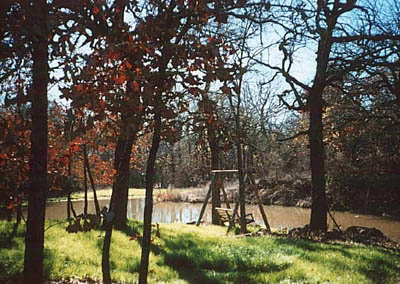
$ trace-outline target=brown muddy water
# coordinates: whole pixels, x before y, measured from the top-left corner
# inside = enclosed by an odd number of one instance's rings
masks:
[[[342,212],[334,212],[333,210],[332,214],[338,224],[344,229],[353,226],[373,227],[379,229],[387,236],[393,240],[400,242],[400,221],[385,217],[381,217],[370,215],[365,215]],[[194,203],[172,202],[159,202],[154,204],[153,213],[153,223],[187,223],[198,219],[202,204]],[[290,228],[302,226],[309,223],[310,213],[310,209],[294,207],[274,206],[263,206],[269,221],[272,228],[276,228],[285,227]],[[47,204],[46,215],[46,219],[57,219],[66,218],[66,202],[56,202]],[[128,201],[128,218],[139,220],[143,220],[144,200],[135,198]],[[263,225],[262,218],[257,205],[246,205],[246,213],[252,213],[258,225]],[[74,207],[78,215],[83,211],[84,201],[74,201]],[[203,220],[210,223],[211,217],[211,207],[210,203],[207,207]],[[93,201],[89,201],[88,212],[94,212],[94,208]],[[101,206],[108,206],[109,200],[100,200]],[[331,229],[333,227],[333,223],[330,217],[328,217],[328,222]]]

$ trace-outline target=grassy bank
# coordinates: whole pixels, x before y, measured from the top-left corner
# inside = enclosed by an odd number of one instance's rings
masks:
[[[154,189],[154,194],[155,198],[159,197],[164,200],[174,200],[176,199],[180,201],[182,200],[181,196],[188,194],[192,192],[204,191],[204,189],[172,189],[174,190],[162,188],[160,189]],[[129,188],[129,198],[145,198],[145,189],[137,188]],[[112,189],[110,186],[110,188],[98,189],[96,191],[98,199],[111,199]],[[84,200],[84,194],[83,190],[78,192],[71,193],[71,198],[74,200]],[[48,202],[66,201],[68,196],[63,196],[61,197],[56,197],[48,198]],[[89,189],[88,194],[88,199],[93,201],[93,191]]]
[[[275,237],[238,238],[232,235],[225,236],[225,228],[210,225],[196,226],[177,224],[161,224],[160,237],[154,237],[151,256],[149,279],[149,283],[322,283],[398,283],[400,279],[400,254],[372,247],[316,243],[299,240]],[[47,229],[45,235],[45,272],[47,278],[55,280],[75,278],[101,280],[101,251],[104,233],[99,231],[71,234],[65,232],[65,223],[58,224],[54,221],[46,223]],[[130,238],[141,232],[141,223],[131,221],[129,230],[122,232],[116,231],[113,235],[111,253],[112,278],[119,283],[133,283],[137,281],[140,257],[140,240]],[[13,224],[0,221],[0,282],[17,283],[21,278],[23,264],[24,230],[22,225],[13,236]]]
[[[110,199],[112,192],[112,188],[105,188],[103,189],[97,189],[96,192],[98,199]],[[129,193],[129,197],[132,198],[144,198],[145,196],[145,189],[142,189],[130,188]],[[73,192],[70,197],[74,200],[83,200],[84,198],[84,191],[81,191],[77,192]],[[66,201],[67,200],[67,196],[62,196],[60,197],[52,197],[47,199],[48,202]],[[93,200],[93,192],[90,188],[90,190],[88,190],[88,198],[89,200]]]

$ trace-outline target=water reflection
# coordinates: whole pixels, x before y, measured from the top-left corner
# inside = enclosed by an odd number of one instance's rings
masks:
[[[394,240],[400,241],[400,222],[389,218],[366,215],[360,215],[342,212],[331,212],[334,218],[344,229],[351,226],[356,226],[374,227],[380,230]],[[153,222],[164,223],[185,223],[197,220],[201,209],[201,204],[180,203],[172,202],[160,202],[154,204],[153,215]],[[270,206],[263,206],[272,228],[285,227],[296,227],[308,224],[310,216],[310,210],[296,207]],[[143,213],[145,204],[144,199],[130,199],[128,202],[128,217],[137,220],[143,220]],[[48,204],[46,212],[46,218],[51,219],[66,218],[66,202],[60,202],[58,203],[52,203]],[[257,223],[262,225],[262,218],[257,206],[253,205],[246,205],[246,211],[253,214]],[[74,207],[78,214],[83,211],[84,201],[74,201]],[[211,218],[210,205],[208,205],[204,215],[203,220],[210,222]],[[89,202],[88,212],[95,212],[93,202]],[[109,202],[108,200],[100,200],[100,206],[107,206]],[[332,220],[328,217],[328,222],[331,229],[333,225]]]

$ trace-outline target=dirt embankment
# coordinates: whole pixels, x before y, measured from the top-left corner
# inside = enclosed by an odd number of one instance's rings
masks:
[[[400,217],[400,210],[398,206],[400,196],[382,200],[374,197],[380,192],[371,193],[368,195],[364,195],[358,192],[356,188],[348,188],[343,194],[342,190],[327,186],[327,193],[328,203],[331,210],[348,211],[356,213],[382,215]],[[311,208],[311,179],[303,178],[282,179],[268,178],[257,180],[257,186],[263,205],[297,206],[304,208]],[[208,185],[201,188],[182,190],[171,190],[156,197],[160,201],[169,201],[197,203],[203,202],[208,191]],[[225,188],[229,202],[236,202],[238,194],[238,184],[225,184]],[[252,187],[246,186],[246,202],[252,204],[257,202],[255,193]],[[224,201],[222,193],[220,202]],[[392,200],[389,205],[388,200]],[[390,204],[397,204],[395,206]]]
[[[310,207],[311,203],[309,196],[311,196],[311,190],[310,181],[299,179],[294,182],[270,179],[271,180],[262,179],[257,182],[257,186],[263,205],[299,206],[305,208]],[[204,202],[208,189],[208,186],[203,186],[205,187],[185,190],[176,190],[172,189],[168,191],[156,195],[156,199],[159,201],[169,201],[182,202],[199,203]],[[235,202],[238,194],[238,184],[227,184],[225,188],[229,202]],[[257,201],[254,191],[249,187],[246,187],[246,203],[256,203]],[[224,201],[224,197],[221,193],[221,201]]]

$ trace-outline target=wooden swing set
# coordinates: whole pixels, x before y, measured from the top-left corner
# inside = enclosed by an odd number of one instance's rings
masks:
[[[202,206],[199,217],[196,223],[196,227],[200,225],[202,219],[213,189],[219,189],[222,193],[223,197],[226,207],[216,207],[215,211],[219,219],[222,224],[229,223],[227,231],[228,232],[234,227],[235,223],[239,223],[240,216],[238,212],[239,206],[239,198],[237,197],[234,209],[232,209],[228,200],[227,194],[224,187],[223,180],[223,176],[227,174],[237,174],[240,172],[237,170],[211,170],[211,183],[205,199]],[[256,184],[252,171],[247,171],[244,180],[245,184],[250,190],[254,192],[256,197],[258,206],[266,228],[269,232],[271,231],[269,223],[263,207],[259,193],[258,187]],[[247,224],[254,222],[254,217],[251,213],[245,215],[246,223]]]

